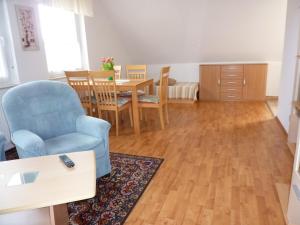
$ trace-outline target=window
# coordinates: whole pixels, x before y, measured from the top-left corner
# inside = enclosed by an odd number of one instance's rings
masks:
[[[11,85],[17,82],[17,76],[16,63],[14,55],[14,51],[12,43],[12,38],[7,11],[6,8],[7,8],[6,3],[4,0],[0,0],[0,15],[4,15],[1,17],[0,24],[0,87],[3,87]]]
[[[6,60],[5,47],[5,41],[3,36],[0,36],[0,80],[3,81],[7,80],[8,78],[8,64]]]
[[[65,70],[70,70],[83,69],[85,66],[84,60],[83,47],[81,35],[81,29],[80,18],[73,13],[62,9],[46,6],[41,4],[38,8],[42,34],[46,53],[47,64],[49,73],[53,75],[57,74],[61,74]]]

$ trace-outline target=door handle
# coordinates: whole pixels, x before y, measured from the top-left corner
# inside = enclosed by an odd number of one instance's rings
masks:
[[[244,87],[246,84],[246,80],[244,78],[243,83]]]

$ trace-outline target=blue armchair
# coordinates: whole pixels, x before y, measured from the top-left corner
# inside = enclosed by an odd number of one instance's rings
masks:
[[[0,132],[0,161],[4,160],[6,159],[5,154],[4,148],[6,140],[4,135]]]
[[[103,120],[86,116],[76,92],[68,85],[61,82],[51,81],[35,81],[26,83],[10,89],[2,96],[2,103],[5,115],[7,119],[11,134],[12,141],[16,146],[19,157],[23,158],[64,153],[89,150],[94,150],[96,155],[97,177],[100,177],[111,172],[111,166],[109,156],[109,134],[110,124]]]

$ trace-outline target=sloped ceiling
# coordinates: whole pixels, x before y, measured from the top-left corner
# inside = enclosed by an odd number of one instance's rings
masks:
[[[282,53],[287,0],[95,0],[96,13],[104,13],[120,42],[133,62],[150,64],[161,63],[213,62],[218,61],[281,61]]]

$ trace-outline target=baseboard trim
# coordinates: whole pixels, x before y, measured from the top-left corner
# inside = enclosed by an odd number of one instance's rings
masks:
[[[284,127],[277,116],[275,116],[275,119],[279,126],[281,130],[282,130],[286,137],[288,137],[288,134]]]
[[[168,103],[173,104],[173,103],[186,104],[192,104],[196,102],[197,102],[197,100],[185,99],[168,99]]]
[[[267,101],[270,100],[278,100],[278,96],[266,96],[265,100]]]
[[[276,117],[276,113],[275,115],[271,108],[268,102],[268,100],[266,100],[265,103],[268,109],[273,116]]]
[[[290,143],[288,142],[287,144],[289,149],[293,156],[295,155],[296,149],[296,143]]]
[[[289,225],[287,217],[288,203],[289,199],[290,185],[281,183],[276,183],[275,186],[280,203],[282,211],[283,214],[285,219],[286,225]]]

